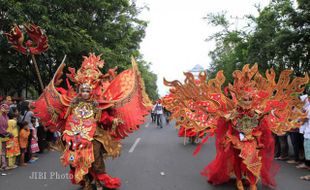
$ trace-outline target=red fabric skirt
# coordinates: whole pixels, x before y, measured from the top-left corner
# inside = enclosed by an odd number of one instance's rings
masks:
[[[245,174],[249,173],[246,167],[241,161],[242,161],[239,155],[240,150],[235,149],[232,145],[226,148],[222,144],[225,140],[226,133],[230,130],[234,130],[230,123],[221,118],[218,122],[218,126],[215,132],[216,136],[216,157],[201,173],[202,175],[207,177],[209,182],[215,185],[224,183],[230,180],[231,175]],[[274,157],[274,143],[270,129],[268,128],[268,124],[266,120],[262,120],[257,128],[262,132],[261,142],[264,146],[264,148],[260,150],[259,154],[262,158],[262,165],[260,173],[260,177],[263,184],[270,187],[276,187],[275,176],[279,167],[275,163],[273,159]],[[239,171],[236,172],[236,168],[235,165],[239,165]]]

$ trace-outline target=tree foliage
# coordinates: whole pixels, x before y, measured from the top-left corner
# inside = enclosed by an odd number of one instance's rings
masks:
[[[145,30],[147,22],[136,18],[141,10],[134,2],[127,0],[94,0],[90,1],[76,0],[32,0],[26,1],[8,0],[0,1],[0,33],[9,31],[11,26],[15,23],[19,25],[31,22],[36,24],[43,28],[48,36],[49,44],[49,50],[37,58],[45,85],[50,81],[54,73],[58,67],[64,55],[67,54],[66,62],[68,66],[78,68],[82,61],[82,56],[92,52],[99,54],[103,53],[102,57],[105,61],[105,69],[118,66],[119,72],[130,67],[130,62],[131,56],[140,57],[139,61],[145,81],[147,90],[151,93],[157,94],[156,81],[149,81],[154,78],[146,77],[147,75],[153,75],[145,61],[143,61],[139,52],[139,45],[145,34]],[[4,36],[0,35],[0,67],[1,71],[0,84],[0,89],[7,89],[11,87],[17,90],[25,88],[28,85],[33,85],[38,89],[38,84],[29,64],[30,57],[26,57],[16,52],[10,48]]]
[[[294,6],[293,1],[287,0],[273,0],[269,5],[262,9],[258,8],[259,15],[256,17],[252,15],[247,16],[249,26],[239,29],[232,30],[229,22],[225,13],[217,14],[211,14],[206,17],[209,23],[222,28],[219,32],[213,34],[210,38],[216,40],[216,48],[209,53],[212,59],[210,71],[213,76],[218,70],[223,70],[228,79],[228,82],[232,82],[231,74],[233,70],[242,68],[246,64],[251,64],[258,63],[260,70],[263,74],[266,69],[273,67],[277,73],[285,69],[293,69],[295,76],[302,76],[310,70],[310,56],[309,52],[310,48],[309,42],[310,38],[310,1],[302,0],[297,1],[297,6]]]

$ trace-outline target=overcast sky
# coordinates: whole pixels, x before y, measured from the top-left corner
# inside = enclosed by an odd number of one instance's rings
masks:
[[[157,83],[160,96],[165,94],[169,91],[163,84],[163,77],[169,80],[183,80],[183,72],[192,69],[197,63],[207,69],[211,60],[208,56],[208,52],[214,49],[214,42],[206,42],[205,39],[217,30],[206,23],[208,22],[202,18],[209,13],[215,13],[223,11],[227,11],[227,15],[234,17],[241,17],[248,14],[258,15],[254,4],[259,4],[266,7],[270,0],[137,0],[138,6],[148,5],[149,10],[144,10],[139,17],[150,22],[146,30],[146,35],[141,45],[141,51],[146,61],[152,63],[151,70],[159,76]],[[244,22],[239,21],[233,27],[241,28]],[[233,19],[234,22],[238,19]]]

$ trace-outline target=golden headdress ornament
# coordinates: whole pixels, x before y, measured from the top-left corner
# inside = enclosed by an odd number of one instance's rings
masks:
[[[66,74],[70,79],[72,81],[76,83],[81,87],[79,88],[88,88],[93,89],[97,86],[100,81],[102,76],[103,76],[99,68],[102,68],[104,65],[104,61],[100,59],[101,55],[97,56],[95,54],[91,53],[90,53],[89,57],[83,56],[84,60],[80,69],[79,68],[76,74],[75,73],[75,69],[71,68],[69,68],[70,74]]]

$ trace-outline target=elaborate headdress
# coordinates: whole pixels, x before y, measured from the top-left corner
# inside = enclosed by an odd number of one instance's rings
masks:
[[[103,75],[100,70],[99,68],[102,68],[104,64],[104,60],[100,60],[100,56],[101,55],[97,56],[96,55],[91,53],[88,57],[84,56],[83,55],[84,60],[80,69],[75,74],[75,69],[71,68],[69,68],[70,74],[67,74],[68,78],[72,81],[80,86],[80,88],[86,88],[95,89]]]
[[[238,102],[240,106],[247,108],[249,108],[251,105],[248,104],[252,104],[253,98],[255,98],[257,94],[257,90],[256,84],[253,78],[258,71],[258,67],[256,63],[251,69],[249,65],[245,65],[242,70],[242,71],[238,70],[234,71],[233,74],[234,81],[233,85],[229,84],[228,89],[233,99],[236,103]]]

